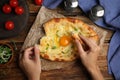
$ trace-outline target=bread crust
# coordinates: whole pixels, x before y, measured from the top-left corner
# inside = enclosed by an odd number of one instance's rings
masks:
[[[76,26],[74,27],[78,27],[79,30],[83,32],[80,33],[80,35],[84,34],[86,35],[82,35],[92,39],[98,43],[99,39],[99,36],[98,35],[90,26],[79,19],[73,18],[54,18],[48,21],[43,25],[46,35],[46,36],[50,36],[51,33],[52,35],[52,30],[56,30],[56,26],[59,27],[57,26],[61,27],[61,23],[63,25],[67,25],[71,27]],[[62,53],[57,54],[57,56],[52,55],[52,53],[46,53],[48,52],[42,53],[40,53],[41,57],[43,57],[45,59],[53,61],[72,61],[76,59],[78,57],[76,56],[77,50],[74,49],[69,57],[64,57],[64,55],[62,55]],[[42,43],[41,42],[43,41],[40,40],[40,50],[41,52],[41,47],[46,46]],[[69,28],[67,27],[66,27],[64,28]]]

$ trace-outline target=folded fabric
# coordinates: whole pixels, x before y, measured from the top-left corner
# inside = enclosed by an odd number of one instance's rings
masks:
[[[104,7],[105,11],[105,15],[103,17],[96,21],[94,23],[104,28],[110,29],[115,31],[115,32],[110,42],[110,44],[108,52],[108,67],[109,73],[114,75],[116,80],[120,80],[120,62],[119,64],[120,56],[120,41],[119,43],[120,39],[120,4],[119,6],[120,0],[78,0],[79,6],[87,15],[88,13],[91,9],[94,6],[98,4]],[[44,6],[48,8],[53,9],[57,7],[63,0],[44,0],[43,5]]]
[[[47,7],[48,8],[53,9],[57,7],[63,0],[44,0],[43,2],[43,6]]]

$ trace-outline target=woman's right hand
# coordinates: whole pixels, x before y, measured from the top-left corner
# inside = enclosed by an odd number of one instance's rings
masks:
[[[92,76],[94,80],[103,80],[103,77],[97,65],[97,58],[99,54],[100,50],[100,47],[95,43],[96,42],[92,40],[83,36],[80,36],[80,39],[88,46],[88,50],[84,50],[78,39],[75,39],[75,42],[78,49],[78,56],[80,57],[81,61],[86,68]]]

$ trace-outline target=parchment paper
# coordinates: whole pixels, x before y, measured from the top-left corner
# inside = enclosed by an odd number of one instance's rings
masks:
[[[35,21],[30,30],[27,37],[26,38],[26,39],[22,48],[22,50],[26,48],[34,45],[35,44],[39,44],[39,41],[40,39],[44,34],[43,26],[42,25],[46,22],[52,18],[57,18],[66,17],[62,15],[57,13],[56,11],[50,10],[44,7],[41,7],[40,11],[39,11]],[[48,70],[59,69],[63,68],[72,67],[76,62],[77,61],[67,62],[54,62],[46,60],[41,58],[42,64],[42,70]],[[88,19],[82,16],[78,16],[75,18],[78,18],[89,24],[90,26],[91,27],[97,32],[100,38],[100,45],[102,45],[104,41],[105,37],[107,33],[105,30],[96,26]]]

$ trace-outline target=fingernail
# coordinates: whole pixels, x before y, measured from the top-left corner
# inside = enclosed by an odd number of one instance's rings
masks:
[[[34,48],[35,46],[34,50],[35,48],[35,53],[39,53],[38,54],[40,53],[40,49],[38,44],[35,44]]]
[[[80,37],[83,35],[79,34],[77,35]]]
[[[80,41],[77,39],[75,39],[75,42],[78,43]]]
[[[38,50],[39,49],[39,45],[37,44],[35,44],[35,46]]]

